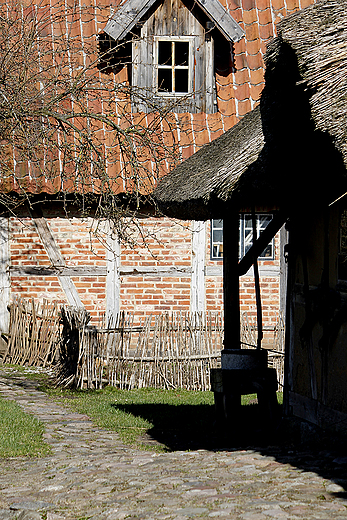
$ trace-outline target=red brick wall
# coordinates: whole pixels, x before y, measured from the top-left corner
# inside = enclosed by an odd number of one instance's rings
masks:
[[[135,234],[136,247],[125,246],[121,247],[121,268],[171,268],[190,269],[192,264],[191,231],[188,222],[174,222],[167,219],[144,219]],[[120,293],[120,310],[135,311],[138,317],[168,311],[190,311],[191,279],[189,275],[173,276],[123,274],[121,278]],[[102,239],[91,232],[92,221],[74,218],[70,219],[63,218],[52,211],[46,214],[48,224],[67,266],[97,266],[106,267],[106,250]],[[11,266],[50,266],[50,261],[31,219],[25,217],[20,219],[11,218]],[[11,292],[12,298],[17,294],[27,298],[58,300],[60,302],[67,302],[57,276],[11,276]],[[95,321],[104,314],[106,307],[106,276],[76,276],[72,278],[81,300]],[[274,326],[278,318],[279,304],[279,276],[262,276],[262,265],[279,269],[279,240],[276,236],[275,245],[275,261],[260,262],[261,288],[264,326]],[[223,294],[222,275],[207,276],[205,278],[206,311],[223,311]],[[241,312],[247,311],[250,317],[256,317],[256,309],[253,276],[243,276],[240,281],[240,292]],[[206,228],[206,252],[205,263],[207,267],[218,266],[222,269],[222,262],[210,260],[210,227],[208,222]]]

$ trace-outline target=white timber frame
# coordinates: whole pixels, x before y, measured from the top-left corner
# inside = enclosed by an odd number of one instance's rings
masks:
[[[33,221],[43,245],[52,264],[52,266],[60,268],[65,267],[65,262],[46,220],[43,216],[39,216],[33,215]],[[84,307],[81,301],[77,290],[70,276],[62,276],[61,274],[57,274],[58,279],[65,294],[69,305],[81,308]]]
[[[193,43],[194,45],[194,37],[190,36],[154,36],[154,65],[152,69],[153,78],[152,81],[156,88],[156,95],[164,97],[181,97],[193,92],[193,75],[192,71],[194,60]],[[184,42],[189,44],[189,49],[188,66],[179,66],[174,63],[170,65],[159,65],[159,44],[164,41],[174,43]],[[172,91],[167,93],[158,91],[158,69],[162,69],[165,68],[171,71],[174,75],[173,70],[183,69],[188,70],[188,92],[176,92],[174,79],[173,78]],[[175,58],[173,50],[172,59]]]
[[[9,272],[10,260],[10,248],[9,217],[0,217],[0,290],[0,332],[8,333],[9,329],[9,313],[8,306],[10,302],[10,285],[11,285]]]
[[[107,326],[113,326],[112,322],[120,311],[120,285],[121,281],[120,276],[120,244],[118,238],[110,233],[107,235],[107,245],[106,243],[107,251],[106,258],[107,262],[106,271],[106,320]]]
[[[205,312],[205,265],[206,243],[206,223],[201,221],[193,221],[192,226],[192,263],[191,286],[191,312]]]

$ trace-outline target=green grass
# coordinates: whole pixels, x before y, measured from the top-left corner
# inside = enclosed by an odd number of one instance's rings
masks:
[[[184,390],[162,390],[150,389],[120,390],[113,387],[108,387],[103,390],[91,391],[47,390],[51,396],[80,413],[86,414],[100,427],[118,432],[123,442],[145,448],[145,444],[139,439],[144,433],[170,431],[180,429],[180,425],[184,425],[184,429],[196,428],[199,423],[202,428],[207,414],[212,421],[213,407],[213,394],[209,392],[191,392]],[[160,446],[156,447],[160,452]],[[162,449],[166,449],[163,445]]]
[[[0,398],[0,457],[4,458],[24,456],[33,457],[44,456],[50,454],[50,448],[43,440],[42,436],[44,428],[40,421],[30,415],[25,413],[16,403]]]
[[[93,391],[76,391],[56,389],[45,389],[51,396],[76,411],[87,415],[100,427],[118,432],[122,441],[143,449],[154,449],[158,451],[164,451],[174,449],[187,449],[210,446],[216,433],[214,427],[215,421],[214,400],[212,392],[201,392],[180,390],[158,390],[154,389],[120,390],[113,387],[108,387],[103,390]],[[246,405],[255,401],[255,395],[242,396],[242,404]],[[149,438],[156,440],[155,444],[147,442]],[[255,408],[250,405],[248,409]]]

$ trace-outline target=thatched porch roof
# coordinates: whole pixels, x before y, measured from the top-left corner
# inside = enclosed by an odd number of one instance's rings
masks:
[[[188,218],[196,216],[201,218],[202,212],[206,212],[206,219],[213,210],[217,201],[227,201],[231,190],[235,191],[242,175],[252,163],[257,160],[264,145],[264,140],[259,107],[243,118],[239,123],[211,143],[201,149],[188,159],[182,163],[170,174],[163,178],[155,192],[156,196],[159,201],[164,212],[179,212],[181,218]]]
[[[254,203],[258,205],[276,203],[280,206],[316,202],[329,202],[347,190],[347,13],[345,0],[320,0],[315,4],[284,19],[278,24],[278,36],[269,44],[266,59],[266,82],[259,107],[246,116],[232,129],[185,161],[161,181],[155,193],[159,206],[166,214],[182,218],[204,219],[219,215],[229,203],[233,203],[239,206]]]

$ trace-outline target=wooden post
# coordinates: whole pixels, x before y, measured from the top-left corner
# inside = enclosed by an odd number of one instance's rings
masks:
[[[258,260],[257,255],[254,255],[254,261],[253,268],[254,272],[255,292],[256,297],[257,317],[257,349],[261,349],[261,343],[263,338],[262,319],[262,314],[261,297],[259,275],[258,264]],[[256,219],[255,210],[253,207],[252,212],[252,216],[253,238],[253,245],[255,245],[257,238]]]
[[[224,215],[223,224],[223,269],[224,309],[224,349],[240,349],[240,315],[239,292],[238,260],[239,238],[239,213],[233,209]]]

